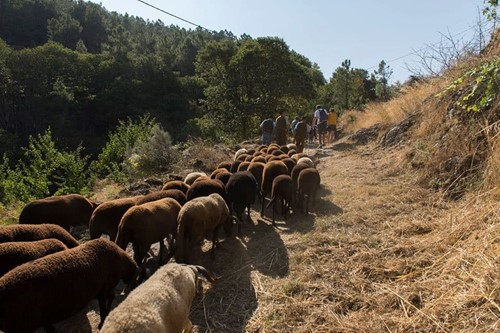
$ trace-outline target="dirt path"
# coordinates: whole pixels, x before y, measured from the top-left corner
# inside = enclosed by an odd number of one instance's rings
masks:
[[[393,319],[418,313],[419,302],[423,302],[425,291],[420,294],[412,289],[404,297],[412,303],[408,305],[401,301],[401,280],[421,268],[431,265],[432,261],[419,246],[419,238],[433,230],[433,219],[445,215],[449,205],[439,199],[438,195],[416,186],[411,174],[403,173],[398,167],[401,153],[397,151],[385,151],[372,145],[356,146],[344,140],[330,147],[310,151],[317,159],[322,182],[321,196],[308,216],[294,212],[286,223],[279,215],[277,228],[272,227],[270,219],[271,210],[267,208],[265,219],[260,218],[259,204],[254,205],[250,221],[245,221],[242,239],[233,238],[223,241],[215,262],[210,261],[206,254],[200,254],[198,261],[221,276],[221,280],[213,286],[204,283],[205,292],[195,299],[190,316],[197,332],[319,332],[404,331],[409,328]],[[60,324],[56,331],[65,332],[70,326],[72,332],[95,332],[98,320],[95,303],[76,317],[80,322],[75,325],[75,320]]]

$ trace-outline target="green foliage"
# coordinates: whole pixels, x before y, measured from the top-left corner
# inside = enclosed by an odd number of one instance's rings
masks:
[[[163,130],[159,124],[154,124],[150,130],[149,136],[145,141],[141,140],[136,142],[131,150],[127,153],[126,168],[130,177],[135,178],[157,175],[164,172],[171,171],[172,167],[179,159],[178,153],[173,146],[171,138],[169,133]]]
[[[445,93],[456,93],[460,92],[456,105],[466,112],[482,112],[488,109],[496,98],[500,90],[500,59],[493,59],[495,60],[488,61],[478,66],[467,72],[462,76],[457,79],[444,91],[437,96],[441,96]]]
[[[84,193],[88,191],[88,182],[87,161],[88,157],[81,155],[83,147],[79,147],[74,151],[61,151],[56,148],[50,128],[42,134],[29,138],[29,146],[22,149],[23,157],[14,167],[10,168],[8,158],[4,155],[3,161],[0,167],[0,187],[1,201],[4,203],[9,203],[17,201],[21,201],[25,202],[33,199],[45,197],[51,195],[73,193]]]
[[[109,134],[109,140],[99,155],[97,160],[93,161],[90,168],[93,177],[101,179],[108,177],[118,182],[124,182],[127,178],[126,167],[126,163],[129,153],[135,145],[148,140],[153,127],[156,125],[155,120],[150,118],[148,114],[135,121],[129,118],[127,121],[119,121],[119,124],[115,130]]]

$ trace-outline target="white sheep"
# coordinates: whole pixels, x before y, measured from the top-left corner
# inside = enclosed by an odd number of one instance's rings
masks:
[[[237,150],[234,155],[234,159],[233,159],[234,161],[237,160],[239,155],[243,154],[247,154],[248,152],[249,151],[245,148],[240,148],[242,149]]]
[[[306,164],[310,167],[313,168],[315,167],[314,163],[311,158],[307,157],[302,157],[298,159],[297,164],[302,164],[300,163]]]
[[[211,283],[216,280],[202,266],[184,265],[172,263],[160,268],[145,282],[130,293],[125,300],[114,309],[108,315],[100,332],[104,333],[141,332],[167,332],[171,333],[190,332],[192,324],[188,317],[192,302],[196,294],[197,274],[202,273]]]
[[[206,173],[202,172],[192,172],[188,174],[187,174],[184,180],[184,184],[185,183],[189,185],[192,185],[196,179],[203,176],[207,176]]]

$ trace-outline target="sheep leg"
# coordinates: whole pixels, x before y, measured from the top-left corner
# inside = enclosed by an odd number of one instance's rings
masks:
[[[273,204],[272,211],[272,224],[273,226],[277,225],[275,223],[275,218],[276,204],[276,200]]]
[[[99,330],[102,326],[104,322],[106,317],[109,313],[111,309],[111,304],[114,298],[114,294],[113,290],[108,290],[108,291],[98,296],[99,308],[100,318],[100,322],[98,326]]]
[[[263,193],[262,198],[261,202],[262,202],[260,215],[262,216],[260,217],[264,217],[264,208],[265,200],[265,196]]]
[[[160,267],[164,264],[166,263],[166,261],[164,262],[164,261],[165,245],[163,241],[163,239],[162,238],[159,242],[159,256],[158,267]]]
[[[308,212],[309,200],[310,196],[309,193],[306,197],[305,208],[306,214],[308,214]]]

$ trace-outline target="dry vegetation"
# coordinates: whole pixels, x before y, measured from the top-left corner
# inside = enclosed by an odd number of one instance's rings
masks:
[[[436,97],[454,78],[449,77],[433,80],[410,88],[398,98],[385,104],[372,105],[362,113],[351,112],[343,116],[344,137],[333,145],[315,152],[322,181],[322,189],[316,206],[308,217],[295,212],[286,223],[278,218],[278,228],[272,228],[269,208],[263,220],[258,213],[260,206],[255,204],[251,221],[245,221],[242,239],[233,238],[223,241],[214,263],[201,250],[197,260],[221,276],[221,280],[212,287],[204,283],[204,292],[194,301],[191,316],[196,332],[498,332],[500,328],[500,133],[498,124],[499,104],[494,106],[490,113],[497,115],[496,125],[483,122],[477,117],[465,122],[464,115],[449,117],[451,97]],[[357,145],[347,134],[379,123],[380,137],[393,126],[410,116],[414,116],[415,122],[396,145],[384,147],[375,140],[366,145]],[[207,169],[215,164],[214,154],[204,152],[200,146],[189,155],[197,157]],[[87,315],[94,331],[97,317],[91,310]]]

